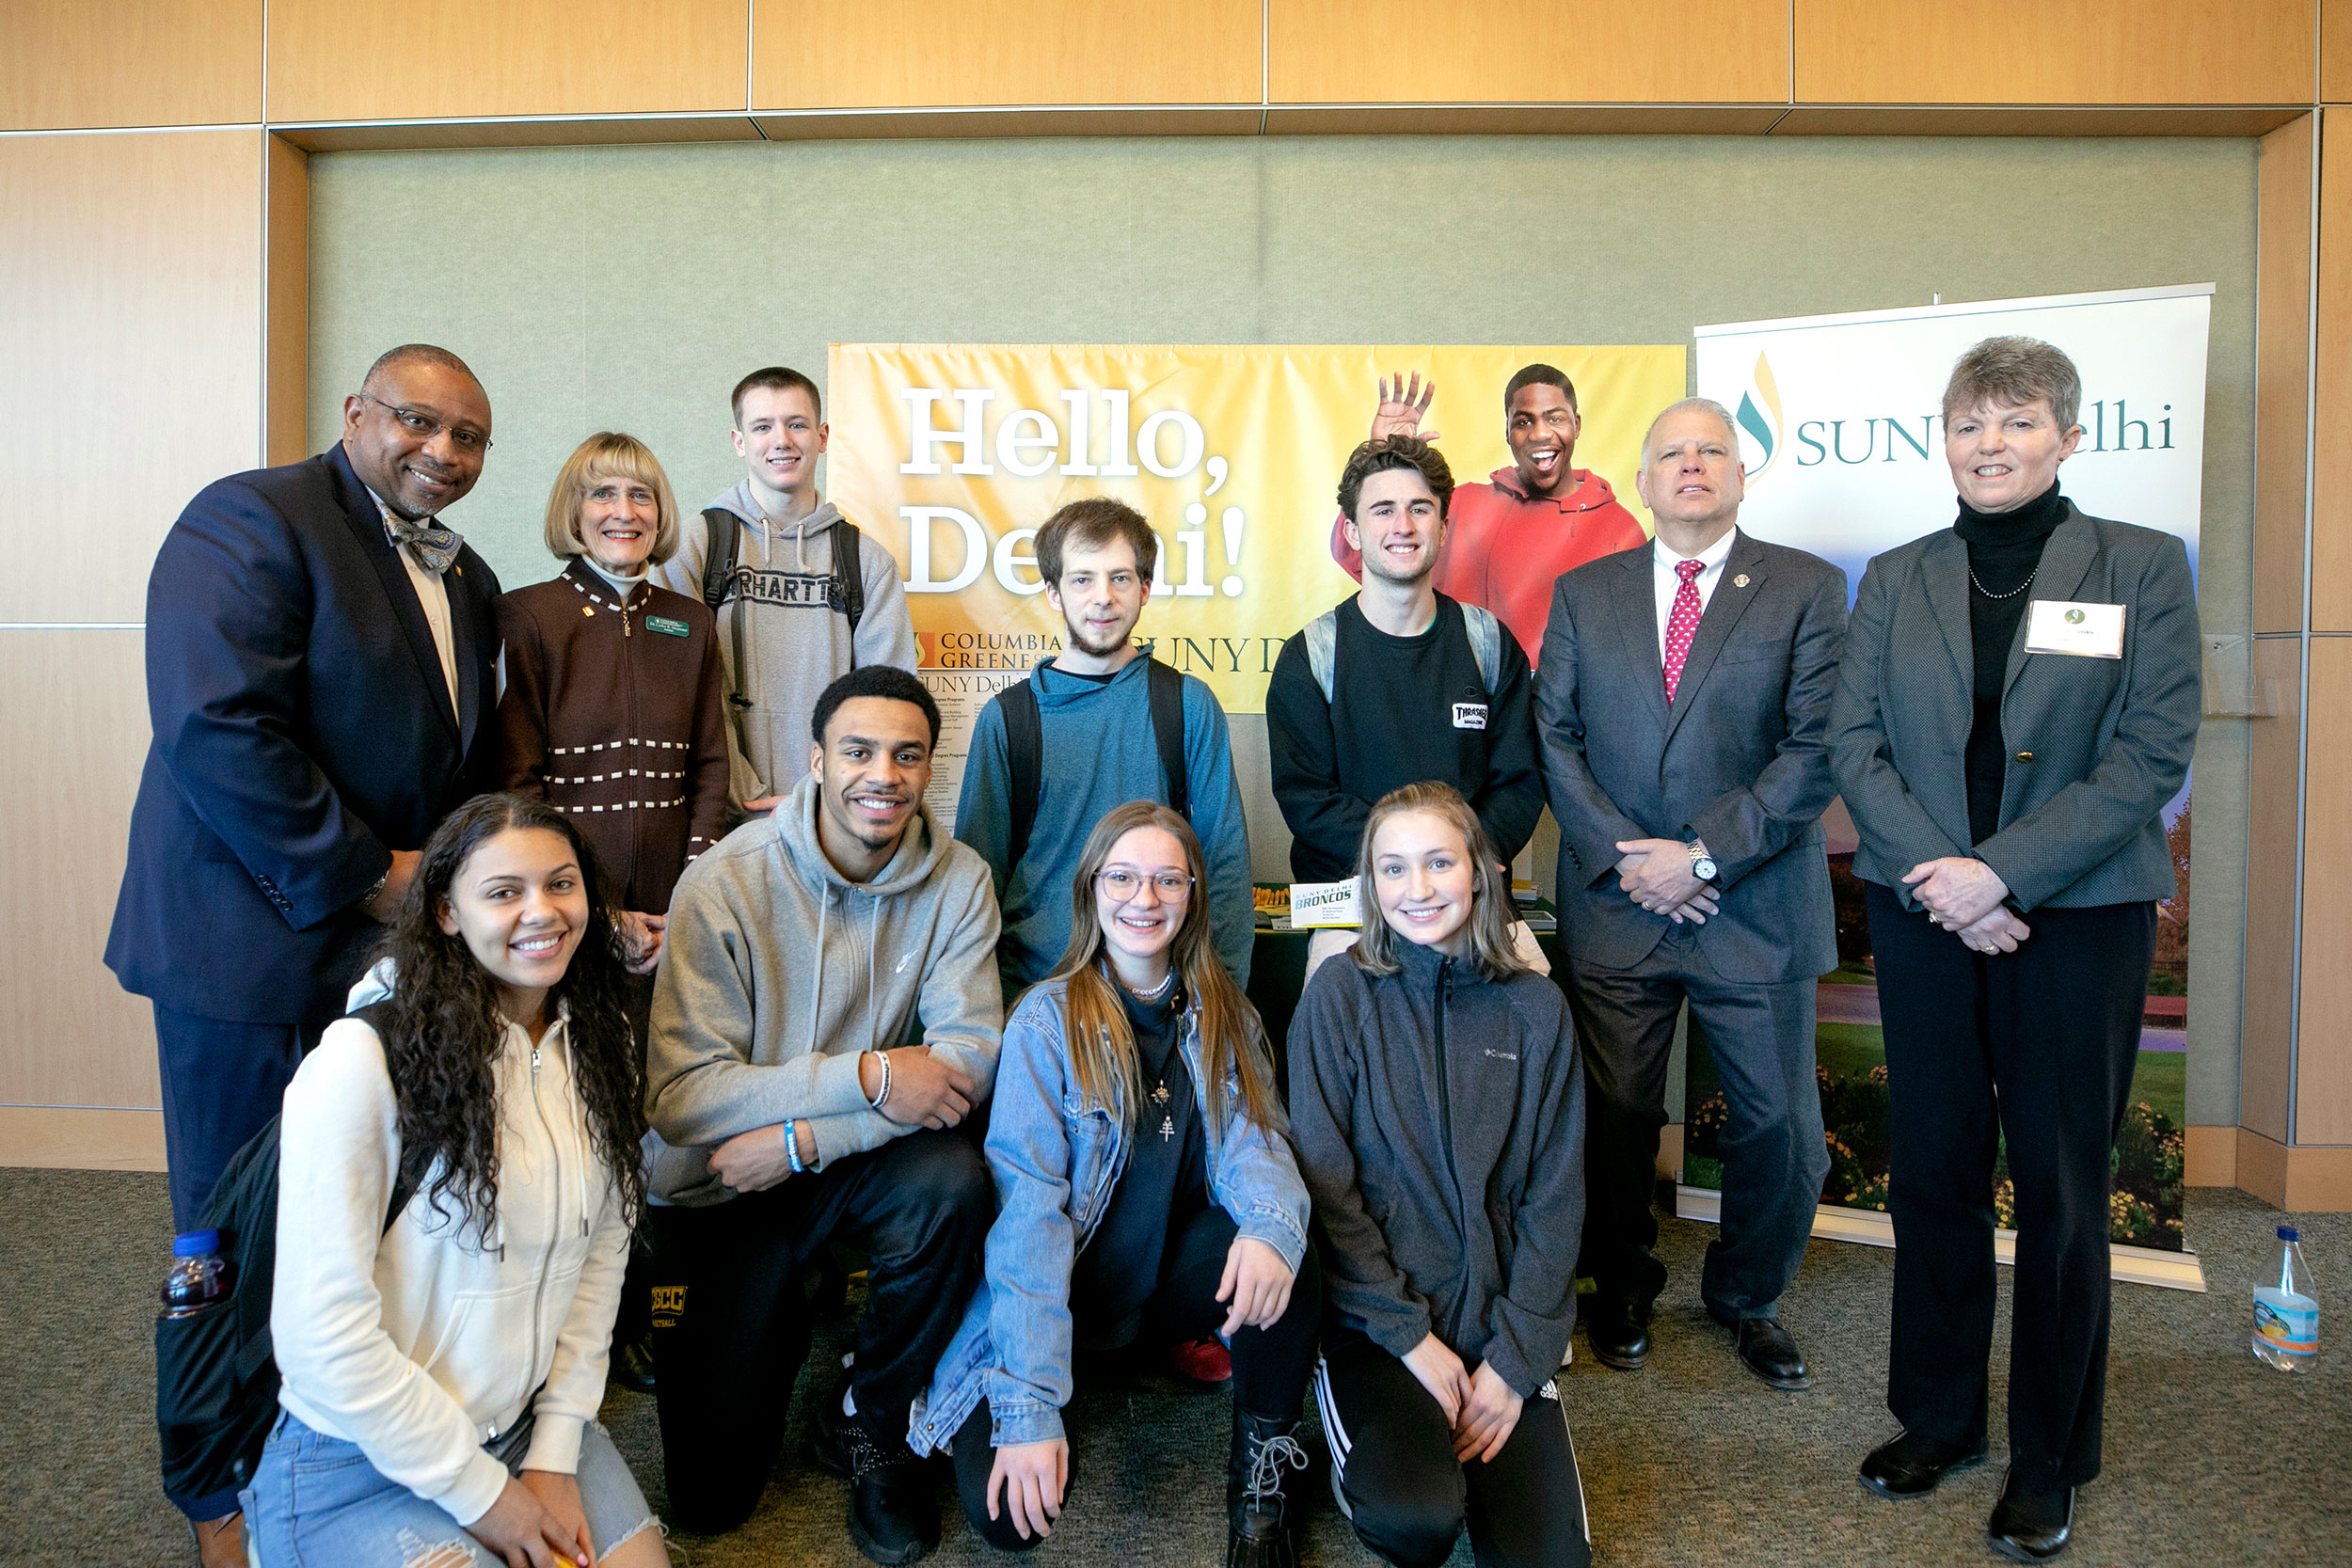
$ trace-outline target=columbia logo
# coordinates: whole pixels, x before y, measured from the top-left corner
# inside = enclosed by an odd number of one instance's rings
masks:
[[[1518,1053],[1502,1052],[1489,1048],[1484,1048],[1482,1053],[1485,1056],[1500,1060],[1514,1062],[1518,1061]]]

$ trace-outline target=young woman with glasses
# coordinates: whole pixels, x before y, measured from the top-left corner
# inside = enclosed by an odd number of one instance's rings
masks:
[[[1307,1461],[1295,1437],[1311,1366],[1319,1297],[1305,1190],[1294,1161],[1258,1017],[1215,954],[1200,846],[1184,816],[1159,804],[1136,800],[1105,814],[1089,837],[1074,875],[1072,939],[1057,967],[1021,998],[1005,1028],[986,1146],[1001,1210],[988,1239],[985,1276],[914,1421],[917,1451],[949,1450],[968,1521],[984,1540],[1004,1550],[1034,1547],[1062,1513],[1072,1471],[1063,1415],[1073,1390],[1073,1366],[1101,1353],[1217,1335],[1231,1345],[1235,1405],[1228,1481],[1229,1565],[1284,1568],[1295,1562],[1299,1501],[1285,1489]]]

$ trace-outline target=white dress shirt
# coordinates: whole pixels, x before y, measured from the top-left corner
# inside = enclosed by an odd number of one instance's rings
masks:
[[[1702,616],[1720,579],[1737,531],[1729,530],[1695,558],[1678,555],[1661,539],[1653,541],[1653,571],[1657,615],[1658,656],[1661,668],[1664,666],[1667,633],[1673,606],[1681,586],[1676,564],[1684,560],[1696,559],[1705,563],[1694,579]]]
[[[434,639],[452,710],[462,727],[463,716],[458,707],[458,679],[448,591],[442,577],[424,568],[410,549],[399,546],[393,536],[394,515],[384,499],[369,490],[384,520],[388,541],[391,541],[415,591]]]

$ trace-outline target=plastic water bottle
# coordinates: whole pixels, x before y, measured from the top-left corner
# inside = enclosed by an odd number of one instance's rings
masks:
[[[173,1244],[174,1263],[161,1290],[166,1319],[188,1318],[230,1294],[230,1271],[228,1263],[218,1256],[219,1233],[209,1229],[178,1234]]]
[[[2276,1232],[2282,1246],[2272,1282],[2254,1288],[2251,1350],[2257,1358],[2283,1371],[2308,1370],[2315,1357],[2318,1336],[2318,1303],[2312,1279],[2300,1252],[2297,1229],[2280,1226]]]

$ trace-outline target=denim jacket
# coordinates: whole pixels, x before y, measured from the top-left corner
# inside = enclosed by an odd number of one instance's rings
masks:
[[[991,1404],[993,1447],[1060,1439],[1063,1410],[1073,1392],[1073,1325],[1068,1295],[1074,1261],[1093,1236],[1129,1159],[1132,1131],[1112,1108],[1082,1098],[1064,1034],[1065,981],[1032,987],[1008,1020],[998,1064],[986,1148],[1000,1211],[987,1237],[984,1275],[929,1387],[914,1403],[909,1441],[919,1454],[945,1449],[983,1396]],[[1240,1236],[1263,1242],[1295,1272],[1308,1243],[1309,1198],[1287,1139],[1287,1125],[1267,1131],[1246,1119],[1237,1077],[1227,1074],[1227,1117],[1222,1127],[1208,1119],[1196,1006],[1185,1013],[1179,1040],[1207,1132],[1207,1173],[1211,1196],[1233,1218]],[[1250,1049],[1265,1053],[1254,1016],[1250,1017]]]

